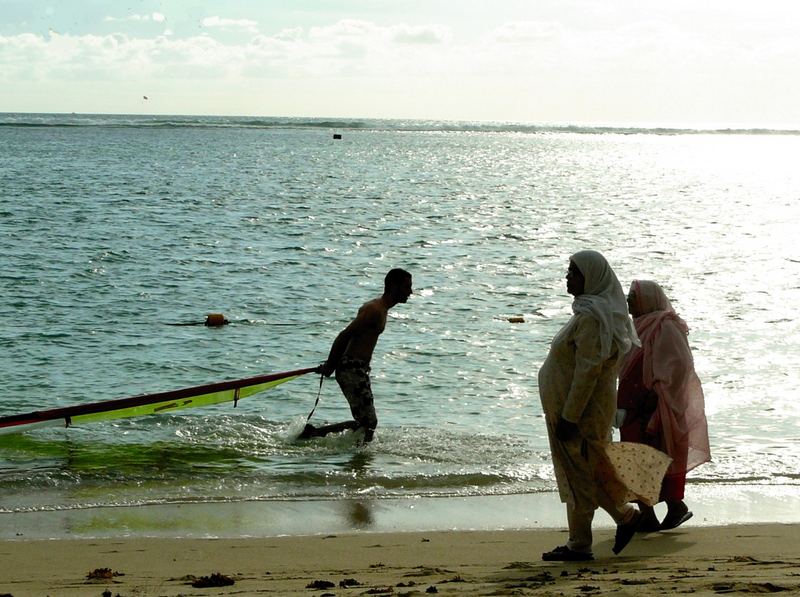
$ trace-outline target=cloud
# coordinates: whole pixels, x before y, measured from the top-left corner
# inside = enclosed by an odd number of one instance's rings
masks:
[[[198,77],[219,75],[235,52],[226,52],[224,47],[214,40],[204,36],[180,40],[172,40],[164,36],[153,38],[132,38],[124,34],[71,36],[51,32],[46,37],[33,34],[26,34],[10,37],[0,37],[0,80],[38,80],[44,83],[50,80],[66,80],[74,82],[103,80],[108,82],[164,76]]]
[[[450,31],[447,27],[436,25],[417,26],[413,27],[402,25],[392,28],[392,39],[398,43],[413,44],[443,44],[449,42],[451,37]]]
[[[138,37],[119,33],[102,35],[23,34],[0,37],[0,80],[65,78],[117,80],[133,76],[193,78],[232,77],[260,79],[275,77],[287,78],[396,77],[435,78],[458,76],[470,78],[512,76],[521,84],[527,79],[543,82],[542,75],[557,73],[560,78],[641,76],[653,80],[678,76],[703,68],[709,71],[717,65],[734,65],[742,72],[795,64],[800,57],[794,37],[777,37],[768,44],[743,44],[738,38],[711,38],[700,31],[677,30],[675,26],[657,20],[626,23],[612,29],[566,28],[555,22],[522,21],[505,23],[478,36],[455,42],[449,28],[438,24],[415,25],[397,24],[386,26],[363,20],[343,19],[327,26],[285,29],[272,35],[258,34],[256,21],[209,16],[202,20],[206,32],[186,38],[164,33],[155,37]],[[215,38],[215,30],[236,29],[254,33],[246,39]],[[163,22],[160,12],[149,15],[129,15],[123,20]],[[716,76],[736,76],[720,66]]]
[[[331,25],[313,27],[301,36],[294,36],[294,55],[303,57],[296,67],[300,72],[314,76],[361,76],[370,73],[382,77],[391,72],[396,76],[402,74],[412,74],[416,76],[439,69],[449,58],[447,50],[451,37],[449,28],[437,25],[411,26],[403,24],[384,26],[368,21],[349,19],[343,19]]]
[[[449,28],[441,25],[431,25],[411,26],[404,24],[388,26],[381,26],[371,22],[352,19],[343,19],[332,25],[311,28],[308,33],[309,40],[327,41],[336,40],[351,43],[370,44],[374,45],[390,43],[421,44],[440,44],[448,42],[451,36]]]
[[[106,22],[144,22],[151,21],[159,23],[165,22],[166,18],[162,13],[156,12],[149,15],[132,14],[122,17],[107,16],[102,19]]]
[[[521,44],[534,43],[554,40],[563,34],[563,27],[557,23],[551,22],[522,21],[520,22],[508,22],[494,29],[488,34],[487,39],[497,43],[516,44]]]
[[[257,33],[258,30],[256,21],[245,19],[236,19],[224,18],[217,16],[205,17],[201,22],[201,26],[208,28],[217,28],[227,30],[243,30],[250,33]]]
[[[212,78],[293,79],[309,77],[327,80],[337,77],[397,76],[405,74],[417,77],[434,74],[450,67],[447,62],[453,60],[449,29],[438,25],[407,26],[403,24],[383,26],[367,21],[345,19],[324,27],[285,29],[273,35],[258,34],[255,21],[211,16],[203,19],[204,34],[183,38],[166,31],[155,37],[144,37],[121,33],[102,35],[71,35],[52,32],[46,35],[24,34],[0,38],[0,80],[12,81],[17,77],[44,82],[49,79],[121,81],[135,77],[208,80]],[[229,29],[244,30],[254,34],[246,40],[217,39],[214,32]],[[153,15],[128,15],[124,20],[135,22],[152,22],[159,18]]]
[[[108,16],[104,17],[103,22],[114,22],[137,21],[144,21],[149,20],[149,16],[147,15],[132,14],[125,17],[120,17]]]

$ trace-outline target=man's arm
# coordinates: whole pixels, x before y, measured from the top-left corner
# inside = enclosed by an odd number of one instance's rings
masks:
[[[328,357],[322,367],[322,374],[328,378],[334,372],[352,337],[354,325],[358,319],[356,318],[343,330],[338,334],[331,347]]]

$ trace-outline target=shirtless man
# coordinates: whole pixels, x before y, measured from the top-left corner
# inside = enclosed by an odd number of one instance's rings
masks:
[[[403,269],[396,268],[388,272],[384,281],[384,291],[382,295],[363,304],[355,318],[335,339],[326,362],[321,365],[321,373],[328,378],[335,370],[336,380],[349,404],[354,420],[318,427],[307,424],[299,438],[317,437],[349,429],[364,428],[364,442],[372,441],[377,423],[369,377],[371,358],[379,337],[385,328],[389,309],[399,303],[406,303],[412,292],[412,275]]]

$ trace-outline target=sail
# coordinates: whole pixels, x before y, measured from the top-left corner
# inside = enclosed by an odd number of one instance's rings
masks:
[[[26,431],[37,427],[58,425],[68,427],[72,425],[175,411],[186,408],[207,406],[232,401],[235,407],[238,400],[264,391],[308,373],[315,371],[315,367],[297,370],[258,376],[156,393],[58,408],[0,417],[0,434]]]

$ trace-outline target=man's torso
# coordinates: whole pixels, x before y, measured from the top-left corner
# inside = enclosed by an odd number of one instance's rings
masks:
[[[376,345],[379,337],[384,330],[386,325],[388,310],[382,306],[380,299],[374,299],[364,304],[359,310],[358,317],[365,317],[367,324],[358,335],[352,338],[345,352],[348,357],[360,360],[369,363]]]

